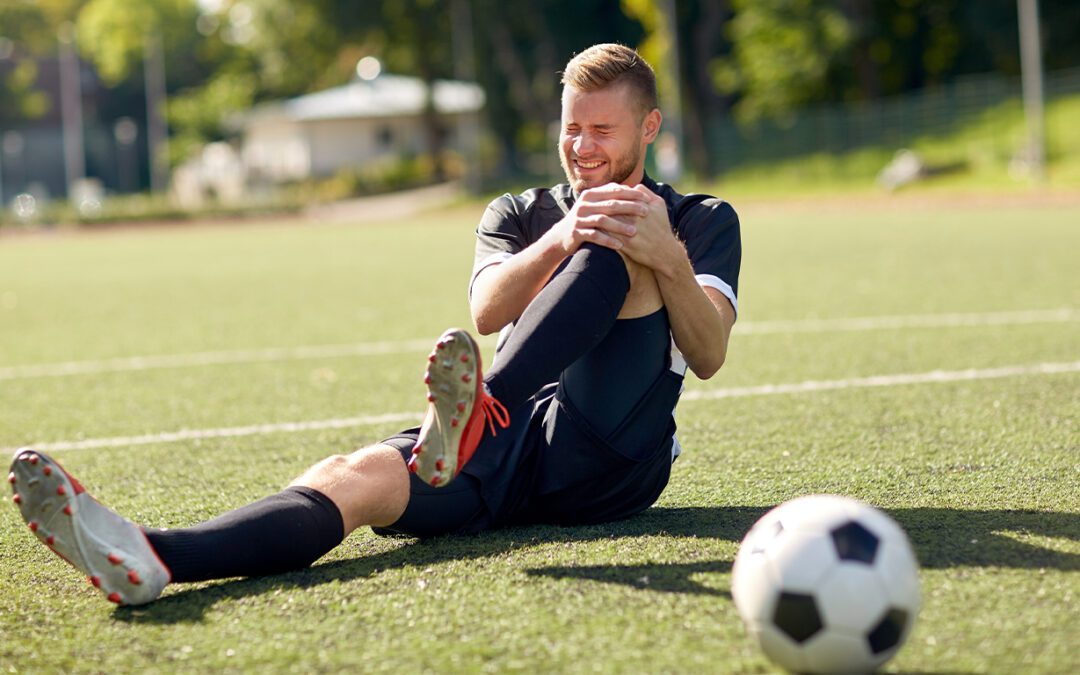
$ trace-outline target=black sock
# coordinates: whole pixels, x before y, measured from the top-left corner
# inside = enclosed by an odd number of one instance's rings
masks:
[[[333,502],[319,491],[305,487],[295,486],[194,527],[171,530],[144,529],[148,539],[161,560],[170,570],[173,582],[188,582],[239,576],[256,576],[280,573],[305,568],[339,544],[344,538],[343,520],[339,510]]]
[[[492,395],[511,410],[535,394],[542,386],[556,381],[563,370],[598,344],[612,328],[630,287],[629,276],[621,256],[614,250],[594,244],[587,244],[574,253],[566,267],[541,290],[520,317],[491,370],[486,373],[485,381]]]

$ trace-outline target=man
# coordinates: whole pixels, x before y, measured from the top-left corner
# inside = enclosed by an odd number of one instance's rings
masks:
[[[353,453],[331,457],[310,468],[283,491],[194,527],[165,531],[139,527],[98,503],[51,458],[29,449],[16,453],[9,479],[22,514],[38,538],[81,571],[114,603],[139,604],[155,600],[167,583],[277,573],[309,566],[360,526],[417,536],[476,532],[506,524],[599,522],[630,516],[650,506],[665,488],[678,447],[672,415],[687,366],[702,378],[710,378],[723,364],[734,316],[741,251],[738,219],[727,203],[702,195],[682,196],[644,175],[644,157],[661,126],[653,71],[631,48],[608,44],[591,47],[568,62],[563,81],[560,158],[568,183],[493,200],[481,220],[469,298],[474,323],[481,334],[502,331],[491,370],[483,374],[477,344],[463,330],[446,331],[427,360],[428,412],[422,426]]]

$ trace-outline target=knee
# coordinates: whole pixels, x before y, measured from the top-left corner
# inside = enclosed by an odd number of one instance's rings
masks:
[[[566,270],[582,274],[590,274],[594,273],[609,278],[625,279],[627,291],[632,280],[632,267],[637,265],[620,252],[613,249],[589,242],[583,245],[574,253]]]

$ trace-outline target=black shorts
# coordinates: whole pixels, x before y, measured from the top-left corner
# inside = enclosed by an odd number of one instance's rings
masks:
[[[572,401],[576,391],[584,388],[567,377],[545,388],[532,399],[511,412],[511,426],[485,438],[453,482],[435,489],[410,473],[410,500],[403,515],[391,526],[374,530],[381,534],[403,534],[422,537],[456,533],[474,533],[505,525],[541,523],[569,525],[602,522],[632,516],[654,503],[666,485],[670,474],[675,425],[672,413],[682,387],[682,374],[671,371],[666,313],[662,311],[648,317],[620,321],[591,357],[595,359],[615,358],[620,352],[657,353],[655,344],[652,349],[635,349],[635,341],[657,341],[657,321],[663,321],[663,363],[631,408],[618,411],[618,419],[602,419],[609,411],[602,405],[590,405],[588,414]],[[409,458],[420,428],[413,428],[382,441],[398,450],[406,462]],[[604,387],[625,388],[615,367],[600,388],[595,382],[586,387],[590,396],[602,396]],[[604,372],[603,363],[589,372]]]

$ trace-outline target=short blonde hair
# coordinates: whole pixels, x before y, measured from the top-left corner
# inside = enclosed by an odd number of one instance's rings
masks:
[[[639,106],[642,116],[658,107],[658,100],[655,74],[651,66],[633,49],[619,44],[607,43],[592,46],[573,57],[568,63],[562,75],[562,84],[584,92],[601,90],[624,82],[628,84]]]

